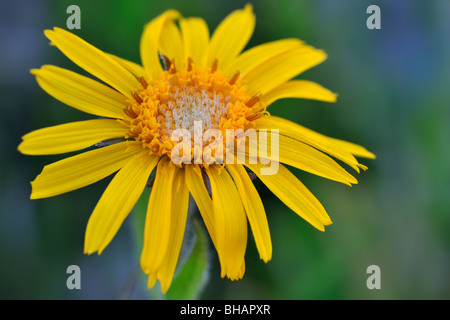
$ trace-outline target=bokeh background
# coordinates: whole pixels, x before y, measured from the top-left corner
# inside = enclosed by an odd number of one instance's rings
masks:
[[[273,260],[266,264],[260,261],[251,235],[246,256],[246,273],[244,279],[237,282],[221,279],[216,253],[211,251],[209,280],[201,299],[450,299],[450,145],[450,2],[446,0],[364,1],[360,0],[200,1],[171,0],[57,1],[16,0],[0,2],[0,137],[0,299],[144,299],[148,295],[141,284],[127,294],[127,283],[136,271],[139,254],[135,252],[131,215],[102,256],[83,256],[84,230],[90,215],[109,179],[70,193],[43,200],[29,201],[30,183],[44,166],[65,156],[23,156],[16,151],[22,135],[37,128],[91,118],[55,100],[39,88],[28,70],[49,64],[80,70],[55,48],[48,45],[42,30],[55,26],[66,27],[67,7],[73,3],[81,7],[81,29],[73,32],[103,50],[139,63],[139,39],[144,24],[167,8],[175,8],[185,16],[202,16],[212,31],[228,13],[251,2],[257,17],[255,32],[248,46],[295,36],[326,51],[329,59],[298,77],[313,80],[340,94],[336,104],[304,100],[288,99],[275,102],[269,110],[272,114],[284,116],[321,133],[362,144],[377,155],[377,160],[361,160],[370,169],[357,176],[359,183],[352,188],[296,170],[292,170],[325,206],[334,223],[323,234],[300,219],[269,192],[260,182],[256,182],[266,207],[274,249]],[[81,266],[82,290],[68,290],[66,268],[73,264]],[[373,3],[381,7],[381,30],[367,30],[367,7]],[[370,290],[366,287],[367,267],[374,264],[381,268],[381,290]]]

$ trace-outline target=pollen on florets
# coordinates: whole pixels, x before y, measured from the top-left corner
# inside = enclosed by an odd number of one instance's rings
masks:
[[[151,153],[161,155],[170,154],[176,142],[171,138],[175,131],[179,129],[186,130],[194,141],[194,135],[202,135],[210,129],[220,130],[224,137],[227,129],[240,129],[245,130],[252,127],[252,122],[262,115],[260,100],[258,96],[249,96],[237,70],[230,78],[218,68],[217,59],[210,68],[204,67],[196,67],[190,57],[184,67],[176,69],[173,61],[166,62],[170,65],[162,74],[159,79],[153,80],[139,79],[141,86],[131,93],[132,97],[124,111],[127,116],[130,128],[127,137],[142,142],[144,147],[149,149]],[[211,141],[203,141],[203,149],[215,139],[211,138]],[[201,123],[201,133],[199,127],[194,124]]]

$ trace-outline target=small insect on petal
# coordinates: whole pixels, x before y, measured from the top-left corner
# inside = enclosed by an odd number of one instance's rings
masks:
[[[169,70],[171,63],[170,59],[166,56],[164,54],[160,53],[159,56],[160,63],[164,71],[165,71]]]
[[[95,147],[103,147],[115,144],[121,142],[126,141],[123,139],[111,139],[107,140],[101,141],[95,144]]]

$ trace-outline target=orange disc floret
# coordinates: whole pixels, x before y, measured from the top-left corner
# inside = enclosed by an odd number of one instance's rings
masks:
[[[127,115],[130,129],[126,137],[141,141],[144,147],[149,149],[151,153],[158,155],[170,155],[177,140],[171,138],[176,131],[181,129],[190,136],[192,149],[191,155],[198,154],[198,150],[194,150],[194,137],[200,135],[203,151],[213,142],[217,143],[217,136],[203,135],[210,130],[218,130],[224,138],[227,129],[240,129],[245,130],[255,126],[251,123],[261,116],[264,111],[258,96],[251,96],[247,94],[245,85],[240,77],[239,71],[235,72],[232,77],[226,76],[217,66],[216,60],[210,68],[195,66],[193,61],[189,58],[185,66],[177,70],[172,61],[167,70],[163,72],[159,79],[153,80],[139,79],[141,87],[134,91],[128,105],[123,111]]]

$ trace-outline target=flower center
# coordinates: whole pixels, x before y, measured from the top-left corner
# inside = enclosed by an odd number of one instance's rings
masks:
[[[227,77],[223,72],[217,69],[217,59],[210,68],[202,67],[194,67],[192,60],[188,58],[188,63],[181,70],[177,70],[174,64],[166,59],[168,66],[167,70],[163,72],[159,79],[149,81],[141,78],[141,87],[131,93],[134,99],[130,99],[129,104],[124,110],[127,116],[130,127],[127,137],[139,141],[154,154],[161,155],[170,155],[178,140],[174,135],[180,135],[180,129],[183,136],[191,139],[193,148],[195,139],[200,139],[203,150],[215,139],[210,137],[210,130],[217,130],[224,136],[227,129],[240,129],[245,130],[252,127],[252,122],[261,116],[263,111],[260,104],[259,97],[248,95],[238,72],[231,77]]]

